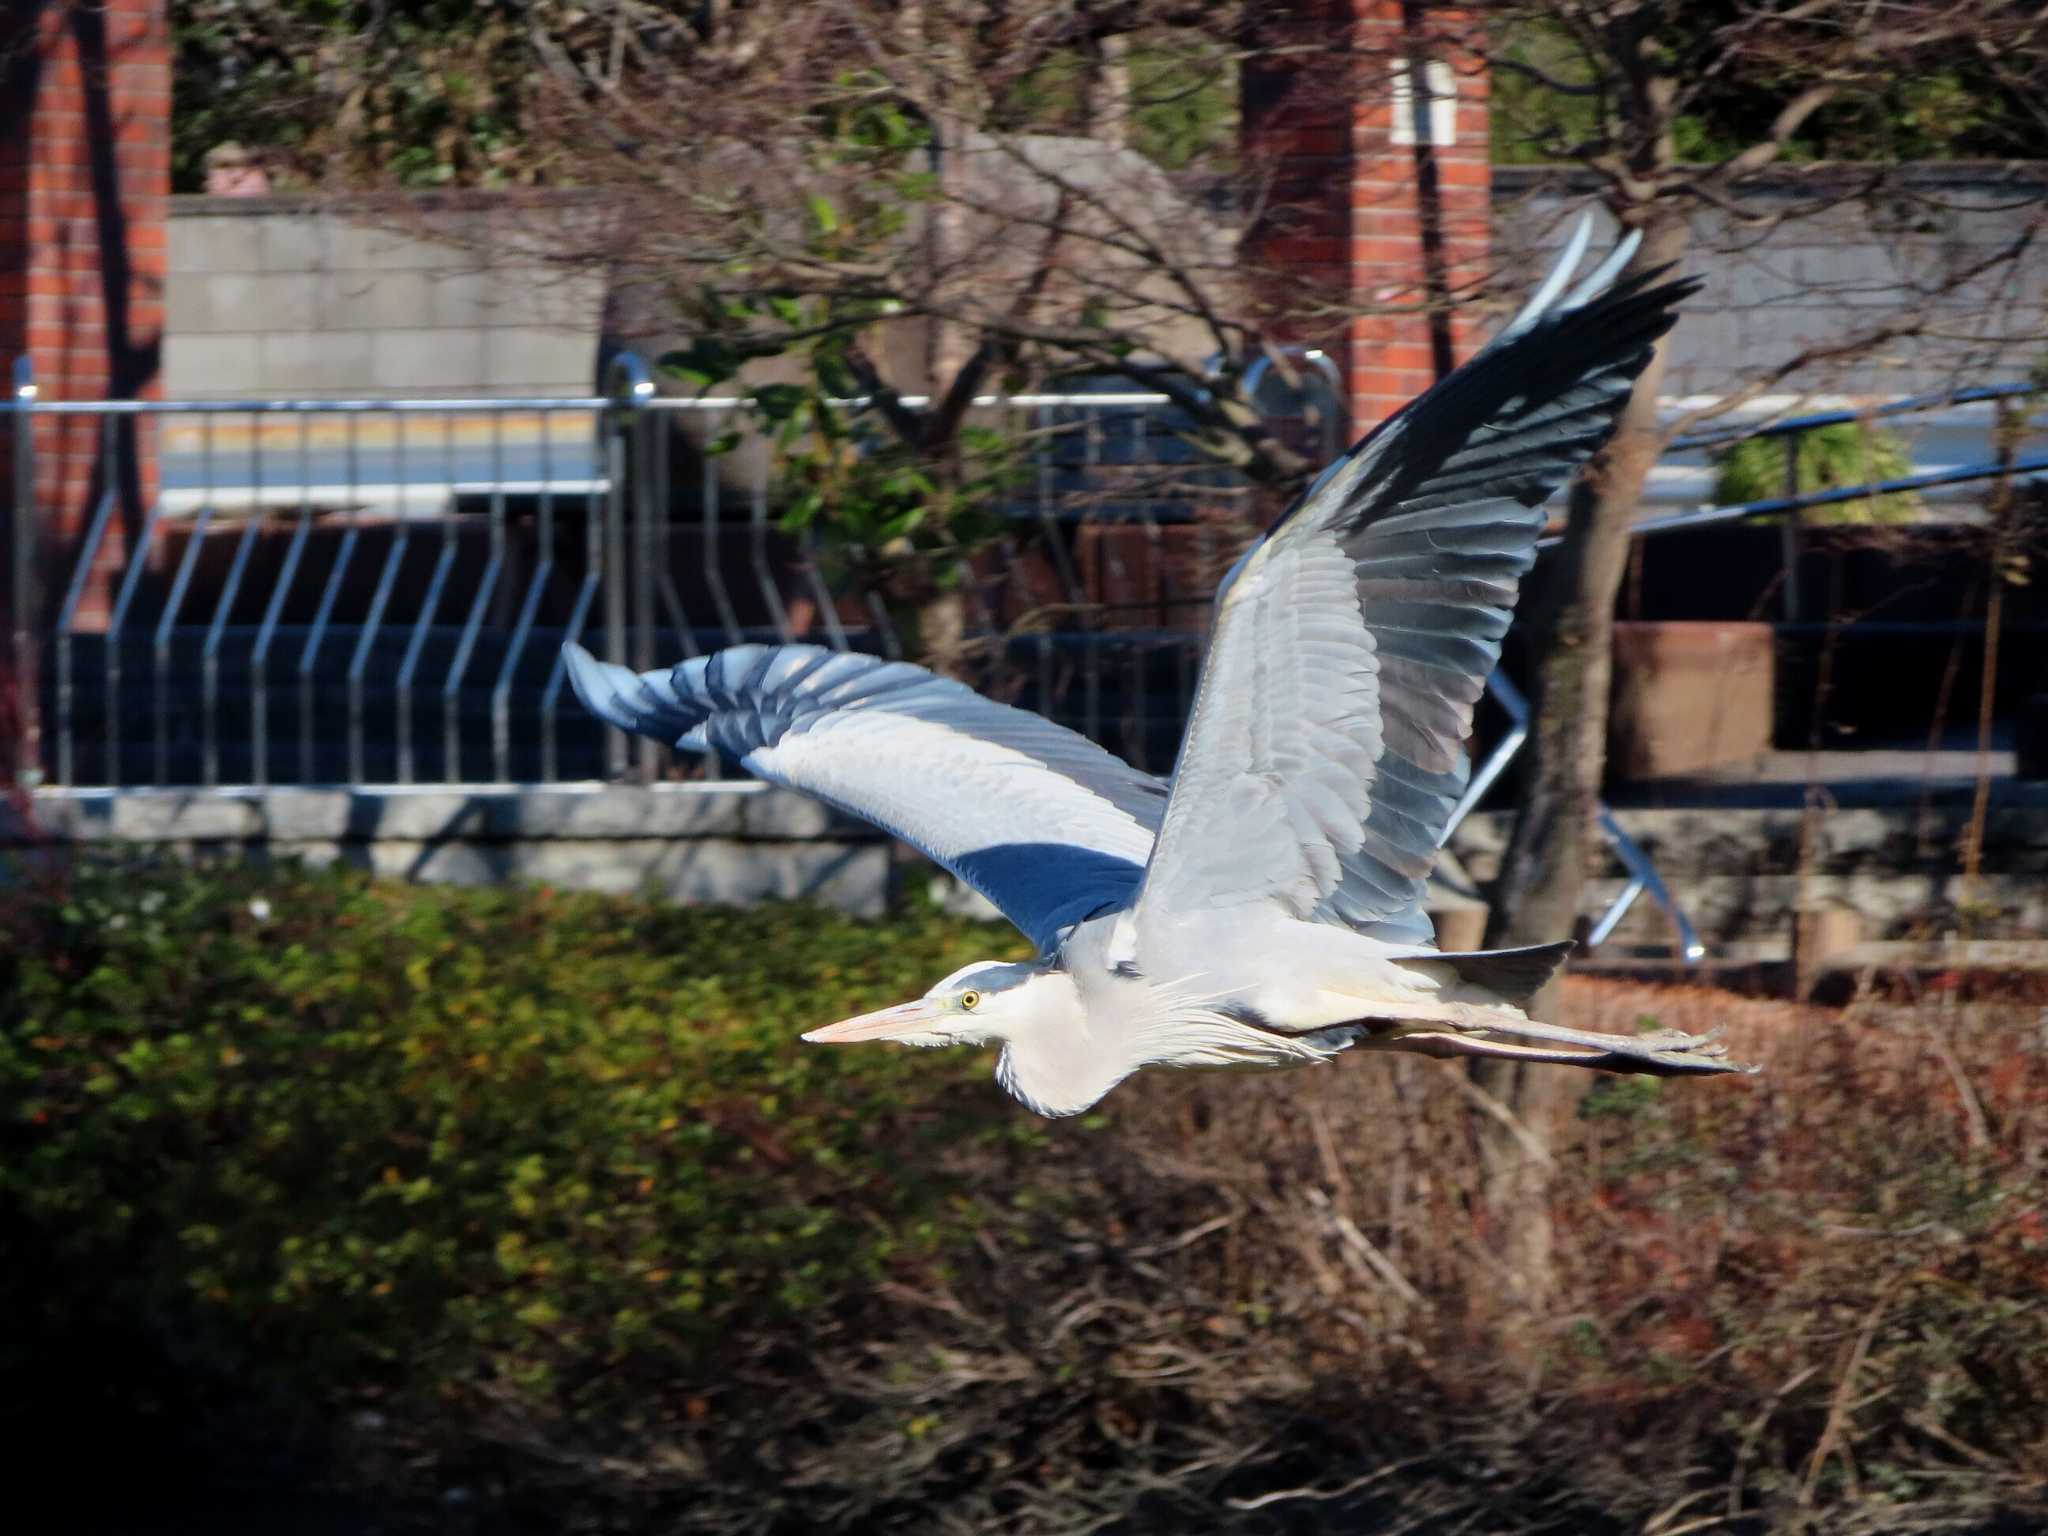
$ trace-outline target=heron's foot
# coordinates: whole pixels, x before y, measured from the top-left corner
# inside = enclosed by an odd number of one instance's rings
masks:
[[[1637,1045],[1643,1048],[1655,1050],[1685,1050],[1705,1047],[1716,1040],[1721,1031],[1711,1030],[1702,1035],[1692,1035],[1680,1030],[1665,1029],[1648,1032],[1634,1038]]]
[[[1634,1038],[1634,1043],[1638,1048],[1655,1052],[1688,1052],[1725,1057],[1728,1048],[1717,1040],[1721,1032],[1717,1028],[1702,1035],[1694,1035],[1678,1030],[1666,1029],[1653,1031]]]
[[[1669,1028],[1633,1037],[1574,1030],[1534,1022],[1505,1024],[1488,1021],[1487,1033],[1557,1043],[1585,1052],[1574,1064],[1602,1071],[1659,1075],[1690,1075],[1757,1071],[1755,1067],[1729,1061],[1727,1046],[1718,1040],[1716,1030],[1700,1036]]]
[[[1757,1072],[1759,1067],[1728,1061],[1728,1047],[1716,1039],[1717,1030],[1699,1037],[1677,1030],[1663,1030],[1636,1038],[1622,1045],[1608,1048],[1606,1060],[1588,1064],[1600,1069],[1621,1072],[1644,1072],[1674,1075],[1725,1072]]]

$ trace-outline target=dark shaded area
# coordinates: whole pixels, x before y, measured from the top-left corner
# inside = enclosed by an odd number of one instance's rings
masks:
[[[1984,602],[1988,572],[1984,530],[1963,526],[1807,528],[1801,534],[1798,577],[1809,615],[1799,623],[1777,622],[1784,571],[1781,534],[1774,522],[1672,531],[1639,539],[1624,587],[1621,616],[1646,622],[1771,623],[1776,661],[1775,745],[1780,749],[1925,746],[1936,718],[1944,720],[1943,739],[1974,728],[1982,675]],[[2048,656],[2048,591],[2038,581],[2006,585],[1994,709],[2001,733],[2010,733],[2042,684],[2041,657]],[[1504,653],[1516,673],[1525,666],[1525,629],[1512,629]],[[1539,599],[1551,567],[1541,560],[1527,582],[1525,606]]]
[[[34,105],[43,63],[39,49],[24,44],[35,35],[47,0],[6,0],[0,7],[0,365],[12,369],[14,359],[26,353],[30,246],[26,240]],[[0,504],[6,511],[5,526],[0,528],[0,562],[5,562],[6,580],[0,583],[0,629],[7,647],[4,716],[0,721],[0,772],[8,784],[16,783],[22,769],[38,761],[39,745],[33,713],[23,714],[22,699],[36,697],[35,583],[38,561],[34,530],[20,527],[23,510],[17,503],[17,440],[11,417],[6,432],[0,432]],[[0,387],[13,388],[11,374]]]

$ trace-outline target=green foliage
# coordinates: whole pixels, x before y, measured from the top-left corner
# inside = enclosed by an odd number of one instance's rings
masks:
[[[833,79],[831,91],[809,113],[820,144],[832,147],[842,160],[877,159],[884,170],[902,170],[906,153],[925,147],[931,141],[930,127],[896,96],[886,75],[872,69],[842,71]]]
[[[1736,443],[1718,458],[1715,494],[1719,504],[1729,506],[1786,495],[1786,457],[1789,442],[1794,456],[1794,484],[1801,495],[1906,477],[1912,473],[1912,461],[1906,445],[1894,435],[1857,421],[1811,429],[1791,437],[1750,437]],[[1801,520],[1815,525],[1890,524],[1910,521],[1921,511],[1921,499],[1913,492],[1894,492],[1805,509]]]
[[[1498,164],[1542,164],[1565,158],[1570,147],[1594,141],[1603,118],[1598,98],[1583,94],[1598,78],[1597,70],[1560,24],[1536,20],[1516,22],[1502,29],[1494,44],[1503,60],[1528,67],[1530,74],[1507,66],[1497,68],[1489,75],[1489,120],[1491,159]],[[1568,89],[1551,89],[1539,76],[1562,82]]]
[[[994,124],[1007,131],[1082,134],[1095,131],[1098,117],[1124,142],[1167,170],[1181,170],[1198,163],[1219,169],[1229,166],[1235,153],[1238,122],[1237,54],[1225,38],[1188,29],[1164,29],[1127,39],[1120,64],[1125,90],[1119,99],[1091,102],[1091,92],[1103,90],[1102,62],[1081,49],[1060,49],[1013,83],[994,104]]]
[[[377,1392],[390,1401],[457,1401],[491,1394],[552,1408],[568,1380],[695,1370],[735,1320],[796,1316],[946,1250],[983,1212],[976,1197],[935,1171],[930,1149],[1027,1126],[1006,1116],[990,1132],[972,1111],[993,1093],[972,1055],[804,1049],[801,1029],[917,991],[972,956],[1015,951],[1015,940],[912,911],[881,946],[867,927],[818,909],[681,910],[592,895],[388,888],[352,873],[82,869],[63,895],[20,905],[0,967],[0,1231],[46,1270],[7,1265],[5,1366],[110,1314],[178,1316],[192,1330],[257,1345],[264,1370],[317,1399]]]
[[[750,429],[772,443],[775,483],[770,489],[784,530],[810,535],[823,572],[836,589],[879,597],[914,655],[920,653],[921,618],[961,584],[969,560],[1004,530],[999,504],[1025,477],[1023,458],[1011,438],[941,406],[915,407],[883,390],[867,360],[886,340],[877,334],[903,307],[883,283],[828,286],[819,292],[766,288],[746,261],[734,261],[701,283],[686,309],[698,335],[689,346],[660,358],[662,369],[699,392],[730,390],[744,397]],[[927,129],[864,71],[843,74],[830,101],[814,114],[819,136],[808,151],[832,193],[813,191],[803,200],[804,255],[819,266],[885,269],[914,213],[937,192],[922,154]],[[782,359],[779,380],[755,383],[745,372],[750,363]],[[746,433],[735,429],[709,445],[713,455],[737,450]],[[977,361],[960,382],[970,389],[984,376]]]
[[[577,180],[582,167],[560,152],[560,124],[550,120],[542,83],[573,78],[572,59],[599,77],[644,66],[658,82],[703,60],[717,81],[723,29],[743,28],[748,20],[661,0],[638,11],[641,30],[628,41],[612,9],[556,0],[524,0],[520,5],[477,5],[465,0],[173,0],[171,10],[176,82],[172,148],[174,187],[184,192],[204,186],[206,152],[227,140],[242,144],[287,184],[383,177],[416,187]],[[1132,146],[1173,170],[1202,159],[1225,164],[1235,141],[1235,55],[1226,38],[1191,29],[1156,29],[1131,38],[1125,58],[1129,121],[1121,129]],[[826,141],[854,140],[879,149],[903,149],[926,143],[929,130],[888,77],[870,70],[793,81],[792,115],[807,115]],[[990,112],[997,127],[1026,132],[1073,132],[1085,118],[1087,81],[1094,67],[1075,50],[1058,50],[1047,63],[1002,89]],[[599,92],[586,103],[596,113],[614,112],[621,104]]]
[[[786,496],[782,524],[791,531],[815,527],[824,535],[828,559],[874,566],[919,560],[940,588],[953,587],[963,575],[965,558],[1001,532],[995,499],[1017,485],[1021,472],[1017,455],[1007,437],[984,427],[963,427],[951,453],[938,459],[899,439],[862,439],[833,402],[813,395],[792,406],[776,424]],[[796,435],[813,431],[817,435],[808,441]]]
[[[1183,31],[1133,46],[1128,59],[1131,89],[1132,146],[1168,170],[1181,170],[1201,163],[1222,170],[1233,163],[1238,131],[1239,93],[1235,54],[1221,39]]]
[[[1580,1099],[1577,1106],[1578,1117],[1584,1121],[1607,1118],[1634,1119],[1652,1112],[1657,1106],[1662,1093],[1662,1080],[1647,1076],[1617,1076],[1599,1079]]]
[[[170,6],[176,77],[172,175],[179,191],[203,186],[205,153],[228,139],[243,144],[288,183],[372,177],[423,186],[575,181],[586,167],[561,153],[559,128],[543,109],[541,83],[579,59],[602,78],[612,57],[631,69],[647,48],[664,69],[689,68],[700,47],[714,60],[729,16],[664,0],[641,8],[644,29],[624,51],[613,10],[556,0],[480,6],[464,0],[177,0]],[[1000,131],[1086,133],[1101,107],[1116,113],[1119,137],[1166,168],[1229,167],[1236,147],[1238,52],[1222,8],[1216,26],[1148,28],[1123,38],[1122,99],[1095,104],[1101,62],[1079,47],[1059,48],[1019,77],[992,79],[987,120]],[[1782,159],[2048,158],[2048,141],[2027,63],[1950,44],[1906,65],[1880,57],[1787,144]],[[1660,58],[1697,60],[1686,74],[1687,106],[1672,131],[1682,161],[1714,161],[1762,138],[1796,82],[1799,53],[1730,58],[1719,42],[1745,8],[1729,0],[1694,0],[1659,10],[1652,45]],[[1501,163],[1553,162],[1597,137],[1607,105],[1598,94],[1554,90],[1532,75],[1501,68],[1492,81],[1494,156]],[[923,140],[925,127],[879,74],[862,86],[812,80],[797,85],[815,99],[792,110],[812,113],[826,139],[850,132],[900,146]],[[1615,74],[1588,62],[1563,24],[1528,7],[1509,6],[1501,26],[1501,51],[1577,88]],[[600,91],[587,104],[597,114],[615,109]]]
[[[1837,98],[1810,117],[1777,156],[1787,164],[1825,160],[1904,162],[1946,159],[2048,157],[2048,123],[2037,110],[2028,61],[2001,59],[1960,43],[1913,50],[1909,42],[1894,37],[1892,56],[1877,53],[1859,77],[1842,80]],[[1672,121],[1672,149],[1681,163],[1715,163],[1770,137],[1774,117],[1811,77],[1810,60],[1800,47],[1740,53],[1741,39],[1754,34],[1739,23],[1754,9],[1733,0],[1688,0],[1686,5],[1653,8],[1646,51],[1674,71],[1684,92],[1684,108]],[[1509,19],[1497,24],[1497,45],[1503,57],[1529,67],[1496,69],[1491,82],[1493,159],[1502,164],[1539,164],[1573,158],[1574,149],[1599,142],[1624,93],[1615,61],[1593,58],[1562,20],[1511,6]],[[1839,45],[1825,19],[1809,37],[1785,36],[1822,51]]]
[[[483,185],[531,179],[541,172],[528,122],[533,64],[526,28],[512,7],[471,5],[467,0],[173,0],[171,16],[175,81],[171,170],[176,190],[196,190],[204,186],[206,153],[227,140],[251,150],[286,183],[320,181],[330,175],[388,177],[406,186]]]
[[[821,565],[834,587],[882,595],[915,652],[920,608],[934,595],[957,589],[974,554],[1002,534],[1001,500],[1021,486],[1029,467],[1011,437],[962,417],[947,423],[931,408],[884,411],[865,398],[856,356],[868,331],[890,313],[886,304],[816,295],[709,293],[697,308],[710,330],[688,348],[662,357],[662,368],[700,391],[733,385],[749,362],[780,355],[802,364],[801,380],[755,385],[744,393],[754,428],[773,442],[776,483],[771,489],[784,530],[814,534]],[[841,249],[852,240],[839,206],[813,207],[814,239]],[[731,452],[743,439],[737,430],[712,443],[712,452]]]

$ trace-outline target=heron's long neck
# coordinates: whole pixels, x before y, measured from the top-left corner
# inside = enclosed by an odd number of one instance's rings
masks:
[[[996,1067],[997,1082],[1034,1112],[1051,1117],[1071,1116],[1092,1106],[1142,1063],[1129,1056],[1127,1037],[1119,1029],[1092,1030],[1081,994],[1071,977],[1056,970],[1030,982],[1030,1017],[1018,1025],[1005,1044]]]

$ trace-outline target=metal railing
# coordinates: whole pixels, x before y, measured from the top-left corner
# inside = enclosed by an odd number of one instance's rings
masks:
[[[748,639],[800,639],[894,655],[901,650],[880,592],[849,606],[827,581],[809,534],[784,532],[771,510],[772,470],[764,442],[723,458],[706,445],[746,428],[746,401],[661,397],[638,358],[622,353],[597,397],[43,402],[20,364],[12,401],[16,508],[33,505],[40,451],[89,457],[98,480],[83,527],[52,532],[13,518],[15,656],[43,658],[41,778],[59,786],[575,781],[672,772],[658,743],[628,740],[563,707],[562,640],[575,639],[639,668]],[[1213,505],[1238,489],[1183,441],[1170,399],[1151,392],[1096,391],[983,399],[1028,448],[1028,483],[1010,503],[994,562],[966,584],[992,676],[1008,696],[1072,725],[1144,767],[1169,766],[1198,672],[1210,593],[1234,546]],[[1638,534],[1767,516],[1893,490],[2048,469],[2031,459],[1642,520]],[[1647,859],[1602,806],[1601,825],[1630,879],[1592,930],[1598,944],[1646,890],[1666,910],[1687,959],[1704,950]],[[1510,728],[1475,769],[1452,830],[1495,784],[1528,736],[1527,704],[1503,675],[1488,684]],[[2001,386],[1771,423],[1760,433],[1787,438],[1819,425],[2022,394],[2027,386]],[[140,433],[154,433],[159,489],[142,506],[123,502]],[[1323,411],[1320,452],[1335,457],[1337,414]],[[1734,433],[1683,438],[1679,447],[1723,446]],[[1328,392],[1329,360],[1306,354]],[[45,622],[37,594],[62,592]]]
[[[1667,452],[1715,451],[1747,439],[1774,439],[1783,442],[1782,495],[1740,504],[1700,508],[1638,520],[1634,532],[1643,535],[1770,517],[1779,518],[1780,580],[1780,616],[1788,624],[1800,621],[1804,607],[1799,577],[1801,519],[1796,515],[1812,508],[1851,503],[1882,495],[1908,493],[1993,479],[2005,474],[2033,474],[2048,470],[2048,457],[2030,456],[2009,465],[1990,460],[1848,487],[1802,493],[1799,488],[1798,451],[1802,434],[1836,425],[1863,424],[1968,405],[1993,404],[2040,395],[2040,386],[2027,381],[1950,389],[1852,409],[1812,412],[1761,423],[1682,435],[1667,445]]]
[[[1668,451],[1722,448],[1754,436],[1784,440],[1787,495],[1738,504],[1704,507],[1636,520],[1631,529],[1633,537],[1775,517],[1780,520],[1785,620],[1797,620],[1799,605],[1797,577],[1799,513],[1808,509],[1863,500],[1884,494],[2017,476],[2048,474],[2048,455],[2014,455],[2010,462],[1986,461],[1935,472],[1803,493],[1796,490],[1796,456],[1799,434],[1828,426],[1893,417],[1959,405],[2027,398],[2042,394],[2041,385],[2013,383],[1960,389],[1908,398],[1857,410],[1835,410],[1790,417],[1756,427],[1682,436],[1667,445]],[[1687,961],[1698,961],[1707,953],[1688,917],[1664,885],[1651,860],[1628,835],[1608,806],[1596,803],[1596,822],[1630,878],[1586,934],[1587,946],[1599,947],[1646,892],[1664,910],[1679,951]],[[1474,769],[1439,842],[1444,845],[1526,745],[1531,717],[1529,702],[1504,671],[1497,671],[1488,679],[1487,692],[1508,718],[1509,728]],[[1554,535],[1539,540],[1539,549],[1555,548],[1563,539]]]
[[[1934,411],[1964,405],[1991,403],[2042,394],[2042,386],[2031,382],[2011,382],[1998,384],[1962,387],[1875,403],[1864,407],[1811,412],[1754,424],[1738,423],[1719,430],[1707,430],[1678,436],[1665,446],[1668,452],[1721,449],[1751,438],[1795,437],[1801,433],[1829,426],[1867,422]]]
[[[91,440],[97,485],[83,529],[48,533],[45,566],[62,570],[62,596],[46,635],[46,775],[55,785],[413,781],[420,776],[417,731],[425,645],[436,632],[460,547],[482,540],[481,560],[440,686],[445,778],[555,777],[557,662],[533,720],[537,760],[514,764],[507,705],[539,613],[555,592],[554,558],[563,526],[580,527],[593,546],[605,521],[618,518],[617,488],[587,463],[592,421],[618,408],[603,398],[496,401],[35,402],[17,408],[18,442],[44,421]],[[491,689],[491,743],[464,757],[457,700],[479,687],[477,645],[505,583],[510,499],[522,488],[530,494],[539,559],[527,577]],[[144,506],[124,505],[123,427],[158,436],[163,489]],[[456,428],[489,421],[488,470],[466,485]],[[520,412],[527,451],[540,457],[538,478],[506,474],[503,425]],[[563,629],[580,635],[603,567],[589,559]],[[459,498],[473,491],[484,503],[480,517],[457,516]],[[408,613],[393,608],[402,577],[409,577]],[[381,729],[370,719],[373,699],[391,710]],[[246,727],[231,741],[222,728],[229,713]],[[373,740],[388,749],[385,762],[371,762]],[[223,685],[238,682],[232,712]]]
[[[1625,884],[1590,927],[1584,941],[1588,948],[1597,948],[1608,939],[1645,892],[1662,909],[1672,929],[1676,948],[1684,961],[1694,964],[1705,957],[1706,948],[1685,911],[1668,890],[1648,855],[1632,839],[1603,802],[1594,812],[1599,829],[1629,876]],[[1527,699],[1501,669],[1489,676],[1486,692],[1509,717],[1510,728],[1471,773],[1465,794],[1456,805],[1438,843],[1442,848],[1526,744],[1532,717]]]
[[[491,783],[577,781],[672,772],[665,748],[627,739],[564,707],[564,639],[642,668],[743,640],[808,640],[893,654],[902,649],[881,590],[848,600],[829,583],[810,533],[784,530],[772,506],[773,466],[741,400],[660,397],[638,358],[621,354],[602,396],[433,400],[43,401],[20,370],[12,409],[17,507],[34,504],[39,459],[92,463],[94,480],[78,526],[52,528],[15,516],[16,652],[40,682],[27,702],[47,725],[30,777],[55,786]],[[967,617],[1005,691],[1154,767],[1167,764],[1198,666],[1207,601],[1238,533],[1220,514],[1243,488],[1197,452],[1166,395],[1110,389],[979,400],[1025,448],[996,547],[973,568]],[[143,452],[155,463],[154,494],[133,495]],[[1334,455],[1336,415],[1326,411],[1319,451]]]

